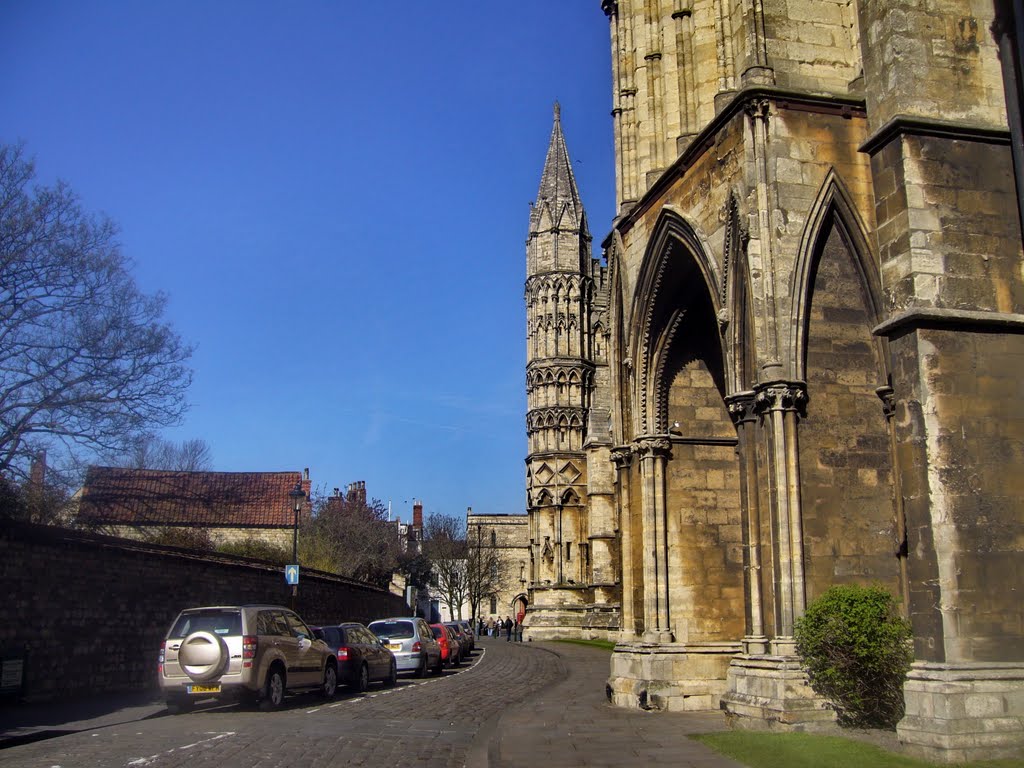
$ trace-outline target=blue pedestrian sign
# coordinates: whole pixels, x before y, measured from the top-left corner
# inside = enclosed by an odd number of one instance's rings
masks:
[[[290,564],[285,566],[285,571],[286,581],[288,585],[297,585],[299,582],[299,564]]]

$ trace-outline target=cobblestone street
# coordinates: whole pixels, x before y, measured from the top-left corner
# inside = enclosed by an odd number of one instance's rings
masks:
[[[142,767],[213,766],[217,768],[291,766],[500,766],[504,768],[541,764],[548,766],[612,766],[639,759],[649,766],[735,766],[686,737],[687,733],[719,730],[725,726],[719,713],[688,715],[654,714],[613,709],[605,703],[604,682],[608,667],[608,652],[566,644],[533,643],[521,644],[483,639],[471,665],[423,680],[402,679],[395,689],[374,688],[364,696],[342,692],[336,701],[325,702],[310,694],[290,697],[281,712],[266,713],[234,706],[200,709],[188,715],[157,717],[99,728],[4,749],[0,756],[5,768]]]

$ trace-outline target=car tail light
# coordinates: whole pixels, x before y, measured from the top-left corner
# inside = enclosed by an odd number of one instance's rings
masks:
[[[165,658],[165,645],[161,645],[158,655],[158,675],[162,675],[163,673]]]
[[[422,648],[421,643],[417,641],[413,643],[412,648],[412,652],[420,652]]]
[[[244,636],[242,639],[242,655],[243,659],[254,659],[256,655],[258,643],[258,638],[255,636]]]
[[[349,660],[350,649],[347,647],[339,647],[337,650],[337,661],[345,661]]]

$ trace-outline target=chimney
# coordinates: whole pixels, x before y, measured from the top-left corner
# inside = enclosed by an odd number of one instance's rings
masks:
[[[416,500],[413,505],[413,527],[422,530],[423,526],[423,510],[422,501]]]
[[[29,483],[31,489],[37,492],[41,492],[44,486],[46,470],[46,451],[40,451],[33,459],[31,465]]]
[[[310,472],[309,468],[305,468],[303,472],[303,481],[309,481],[310,479]]]
[[[359,503],[365,505],[366,503],[366,490],[365,481],[356,481],[347,485],[347,500],[351,503]]]

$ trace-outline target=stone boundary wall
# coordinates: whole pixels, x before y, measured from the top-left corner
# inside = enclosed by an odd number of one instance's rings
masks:
[[[286,584],[282,567],[257,560],[187,550],[45,526],[0,522],[0,580],[5,590],[0,629],[0,658],[25,657],[23,699],[40,700],[99,692],[131,691],[157,688],[157,654],[168,627],[182,608],[204,605],[266,603],[291,606],[291,587]],[[310,624],[335,623],[346,620],[365,622],[385,616],[410,614],[402,598],[355,581],[316,571],[301,573],[296,610]]]

